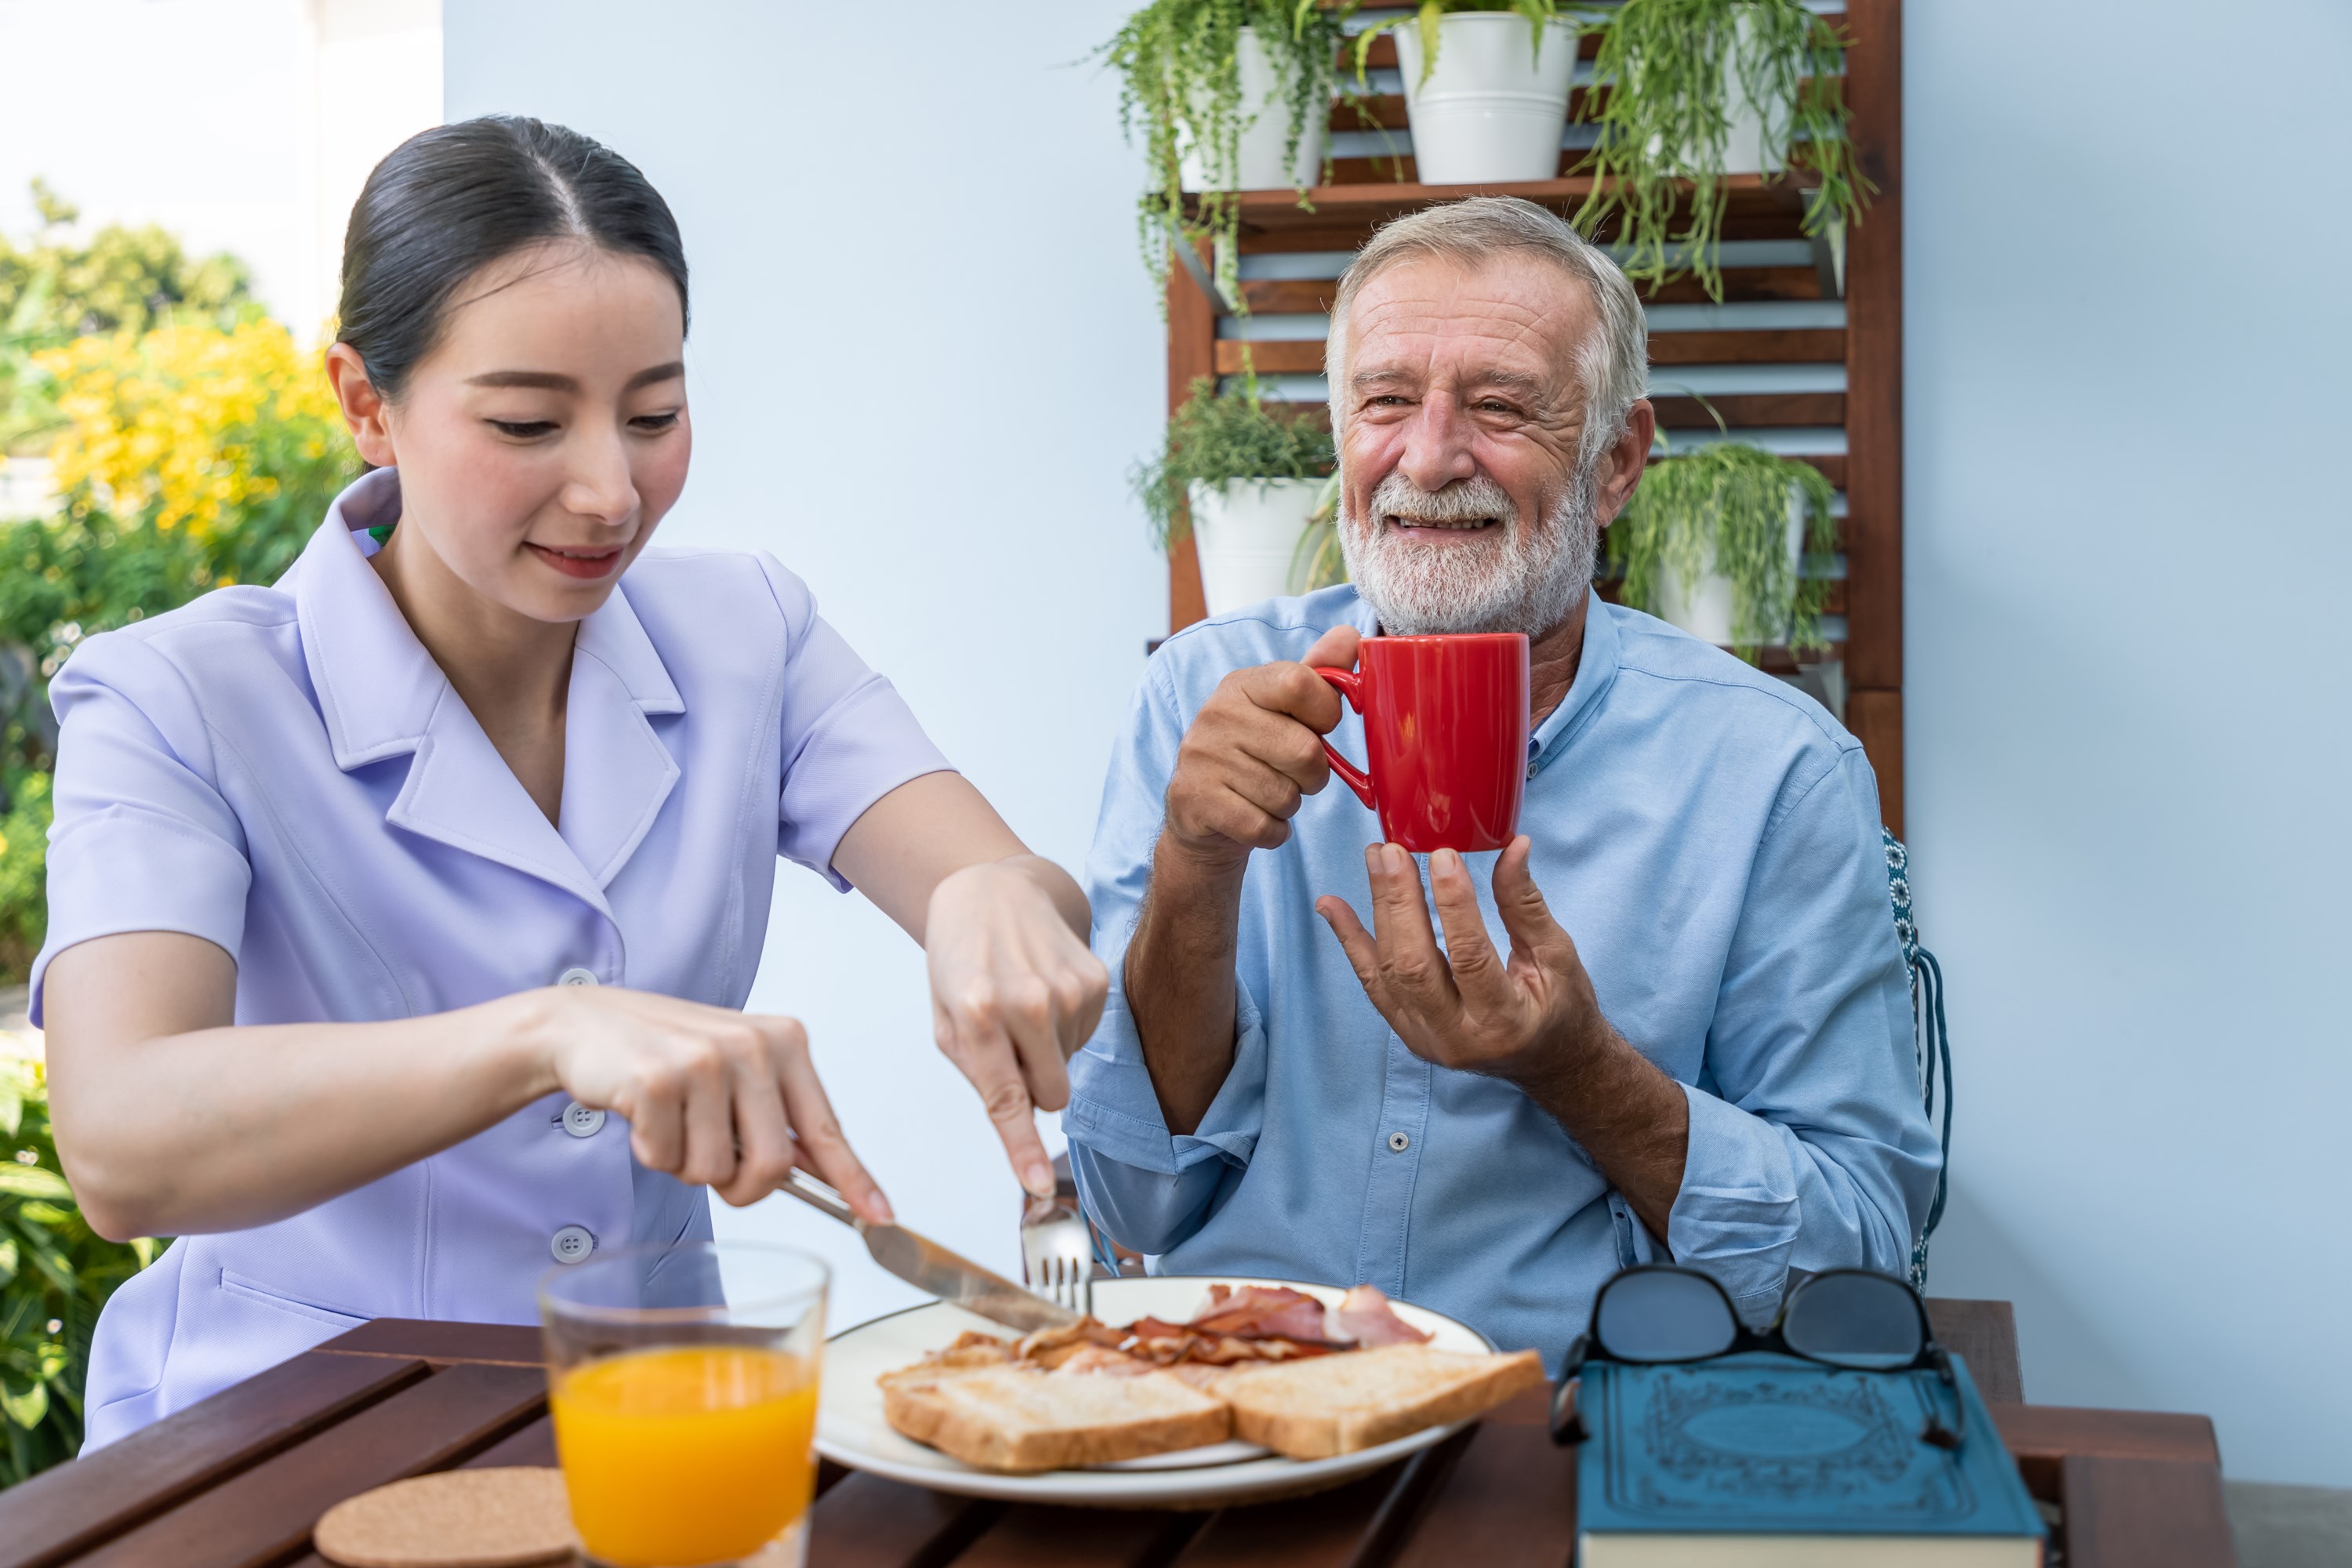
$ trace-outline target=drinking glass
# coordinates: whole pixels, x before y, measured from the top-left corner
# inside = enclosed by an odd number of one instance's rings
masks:
[[[829,1269],[820,1258],[790,1247],[743,1242],[696,1242],[614,1248],[545,1275],[540,1293],[556,1445],[575,1526],[590,1563],[601,1568],[802,1568],[814,1474],[814,1443]]]

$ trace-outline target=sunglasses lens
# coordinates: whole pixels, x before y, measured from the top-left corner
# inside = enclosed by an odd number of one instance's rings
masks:
[[[1594,1331],[1601,1345],[1612,1356],[1627,1362],[1675,1362],[1713,1356],[1729,1350],[1737,1336],[1737,1322],[1722,1293],[1706,1279],[1680,1271],[1658,1270],[1621,1275],[1609,1284],[1601,1302]]]
[[[1888,1278],[1858,1274],[1832,1274],[1809,1280],[1791,1295],[1780,1329],[1789,1348],[1819,1361],[1856,1369],[1885,1369],[1908,1365],[1918,1356],[1925,1340],[1920,1311],[1914,1295],[1902,1282]]]

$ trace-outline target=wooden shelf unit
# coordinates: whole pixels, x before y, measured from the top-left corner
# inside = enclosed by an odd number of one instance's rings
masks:
[[[1845,617],[1845,637],[1832,650],[1843,661],[1848,692],[1844,718],[1876,770],[1885,822],[1903,832],[1901,0],[1850,0],[1838,23],[1851,38],[1844,86],[1860,165],[1876,189],[1861,222],[1847,232],[1842,279],[1826,244],[1811,242],[1797,256],[1805,192],[1800,182],[1732,178],[1724,228],[1726,306],[1843,301],[1843,325],[1737,324],[1738,310],[1689,329],[1654,321],[1651,343],[1660,426],[1670,432],[1715,433],[1718,415],[1732,436],[1759,433],[1819,468],[1842,494],[1841,542],[1845,569],[1827,613]],[[1335,183],[1309,192],[1307,208],[1287,189],[1239,195],[1241,258],[1354,251],[1380,224],[1426,205],[1477,194],[1520,195],[1570,216],[1593,188],[1588,176],[1489,187],[1413,184],[1408,155],[1399,182],[1393,158],[1334,157]],[[1246,353],[1229,316],[1184,267],[1172,268],[1168,291],[1168,394],[1171,414],[1197,377],[1240,374]],[[1244,277],[1240,289],[1252,317],[1327,315],[1333,278]],[[1678,375],[1716,367],[1741,367],[1752,374],[1790,366],[1793,381],[1816,380],[1824,365],[1843,365],[1843,391],[1809,387],[1683,395],[1673,390]],[[1245,362],[1262,376],[1321,374],[1321,339],[1250,339]],[[1202,618],[1203,600],[1190,537],[1170,553],[1170,630]],[[1708,304],[1695,281],[1686,279],[1646,297],[1653,307]],[[1372,67],[1393,68],[1394,53],[1385,38],[1373,50]],[[1362,128],[1353,110],[1334,110],[1335,132]],[[1793,668],[1786,649],[1766,649],[1764,668]],[[1382,100],[1375,120],[1402,121]],[[1563,153],[1564,172],[1580,155]]]

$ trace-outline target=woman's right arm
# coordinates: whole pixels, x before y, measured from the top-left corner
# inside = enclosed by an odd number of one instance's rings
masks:
[[[43,982],[51,1107],[60,1157],[88,1222],[108,1237],[185,1235],[251,1227],[302,1211],[462,1142],[554,1090],[626,1118],[636,1159],[741,1205],[767,1195],[796,1162],[815,1170],[871,1219],[887,1220],[888,1205],[849,1148],[811,1064],[804,1030],[792,1018],[749,1015],[625,988],[546,987],[430,1016],[371,1023],[233,1026],[236,963],[219,945],[191,934],[146,931],[90,939],[53,957]]]

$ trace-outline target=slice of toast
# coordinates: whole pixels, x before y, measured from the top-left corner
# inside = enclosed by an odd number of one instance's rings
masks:
[[[1138,1376],[1072,1375],[1018,1365],[957,1371],[930,1378],[887,1376],[882,1380],[886,1416],[894,1429],[977,1468],[1019,1475],[1105,1464],[1219,1442],[1230,1436],[1230,1415],[1223,1403],[1156,1370]]]
[[[1254,1368],[1245,1374],[1220,1379],[1213,1391],[1231,1405],[1234,1436],[1298,1459],[1322,1458],[1373,1447],[1433,1426],[1465,1419],[1546,1382],[1540,1358],[1532,1349],[1507,1355],[1445,1352],[1417,1344],[1399,1344]]]

